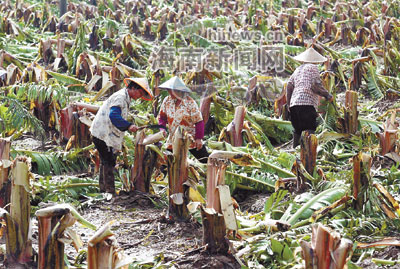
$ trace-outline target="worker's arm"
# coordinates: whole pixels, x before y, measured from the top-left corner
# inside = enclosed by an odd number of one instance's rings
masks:
[[[196,123],[195,126],[195,143],[196,147],[198,150],[202,148],[203,147],[203,143],[202,140],[204,137],[204,122],[202,119],[201,121]]]
[[[109,117],[113,125],[121,131],[127,131],[132,124],[124,119],[121,114],[121,108],[117,106],[113,106],[110,110]]]
[[[320,96],[326,97],[325,98],[329,101],[333,101],[333,97],[325,88],[322,83],[318,69],[319,68],[315,65],[310,65],[310,69],[307,71],[311,73],[311,77],[314,79],[311,82],[311,88],[314,93]]]
[[[311,86],[313,92],[318,95],[325,97],[328,101],[332,101],[333,100],[333,96],[325,89],[320,78],[319,77],[315,79],[314,80],[312,84],[312,88]]]
[[[195,139],[203,139],[204,137],[204,122],[203,120],[195,124]]]

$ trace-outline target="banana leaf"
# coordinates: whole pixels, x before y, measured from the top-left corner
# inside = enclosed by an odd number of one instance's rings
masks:
[[[338,200],[344,196],[346,192],[346,189],[342,187],[338,187],[336,188],[332,188],[322,192],[316,195],[307,202],[296,211],[293,215],[289,215],[288,219],[281,219],[282,221],[286,221],[291,225],[293,225],[300,220],[302,220],[310,218],[313,212]]]

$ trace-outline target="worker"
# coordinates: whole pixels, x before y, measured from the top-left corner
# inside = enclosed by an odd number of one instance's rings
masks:
[[[114,168],[116,164],[116,151],[121,151],[125,131],[136,132],[138,129],[136,125],[126,120],[128,113],[130,103],[132,99],[136,100],[140,98],[147,101],[151,101],[153,97],[146,78],[126,78],[124,81],[126,87],[112,94],[103,104],[97,113],[95,118],[91,126],[90,131],[92,135],[94,144],[99,153],[101,162],[100,167],[99,184],[100,192],[115,193],[115,187]]]
[[[287,102],[289,108],[291,124],[294,128],[293,139],[293,148],[295,148],[299,145],[302,132],[308,130],[310,133],[314,133],[317,127],[317,123],[316,119],[318,115],[316,109],[319,101],[318,96],[324,96],[329,102],[333,102],[333,97],[324,87],[320,78],[317,64],[327,61],[327,58],[318,53],[316,50],[311,47],[294,58],[296,60],[302,63],[294,72],[289,79],[286,90]]]
[[[189,146],[189,150],[194,157],[203,163],[207,163],[209,154],[203,142],[204,132],[204,123],[202,115],[196,102],[188,95],[191,91],[179,77],[175,76],[170,79],[159,86],[160,89],[168,90],[169,95],[164,100],[161,106],[159,116],[159,125],[166,126],[167,123],[170,131],[166,143],[167,149],[172,150],[172,143],[174,135],[179,126],[190,135],[193,137],[193,138]]]

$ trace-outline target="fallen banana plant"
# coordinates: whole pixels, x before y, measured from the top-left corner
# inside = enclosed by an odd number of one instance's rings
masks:
[[[290,225],[298,227],[300,223],[303,225],[307,223],[301,223],[297,221],[302,220],[308,220],[312,215],[315,210],[318,210],[323,207],[326,203],[330,204],[340,199],[345,195],[346,191],[345,187],[337,187],[335,188],[331,188],[321,192],[305,203],[293,214],[290,213],[291,209],[289,206],[287,213],[282,216],[280,220],[289,223]]]
[[[394,208],[394,210],[397,214],[399,218],[400,216],[400,209],[398,201],[396,201],[392,195],[380,184],[376,182],[374,182],[373,185],[380,193],[384,199],[384,200],[388,202],[390,207]],[[392,211],[390,210],[389,210],[387,211]],[[386,207],[387,209],[387,206]]]

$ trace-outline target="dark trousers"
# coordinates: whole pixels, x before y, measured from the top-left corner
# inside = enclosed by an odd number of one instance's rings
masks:
[[[189,149],[189,152],[198,160],[202,163],[206,163],[208,162],[208,158],[210,154],[209,153],[206,148],[204,144],[201,149],[197,150],[197,148]],[[168,149],[168,151],[172,152],[172,149]]]
[[[203,145],[201,149],[197,150],[197,148],[194,148],[189,150],[192,155],[198,160],[202,163],[206,163],[208,162],[208,158],[210,154],[209,153],[204,145]]]
[[[107,165],[113,167],[115,167],[116,163],[116,156],[113,152],[111,147],[108,147],[104,141],[99,139],[95,137],[93,137],[93,142],[95,146],[99,153],[100,159],[102,164]]]
[[[317,127],[317,122],[316,120],[318,115],[314,107],[315,106],[294,106],[290,108],[290,114],[292,126],[293,126],[297,135],[301,136],[301,133],[306,130],[311,130],[315,131]]]

